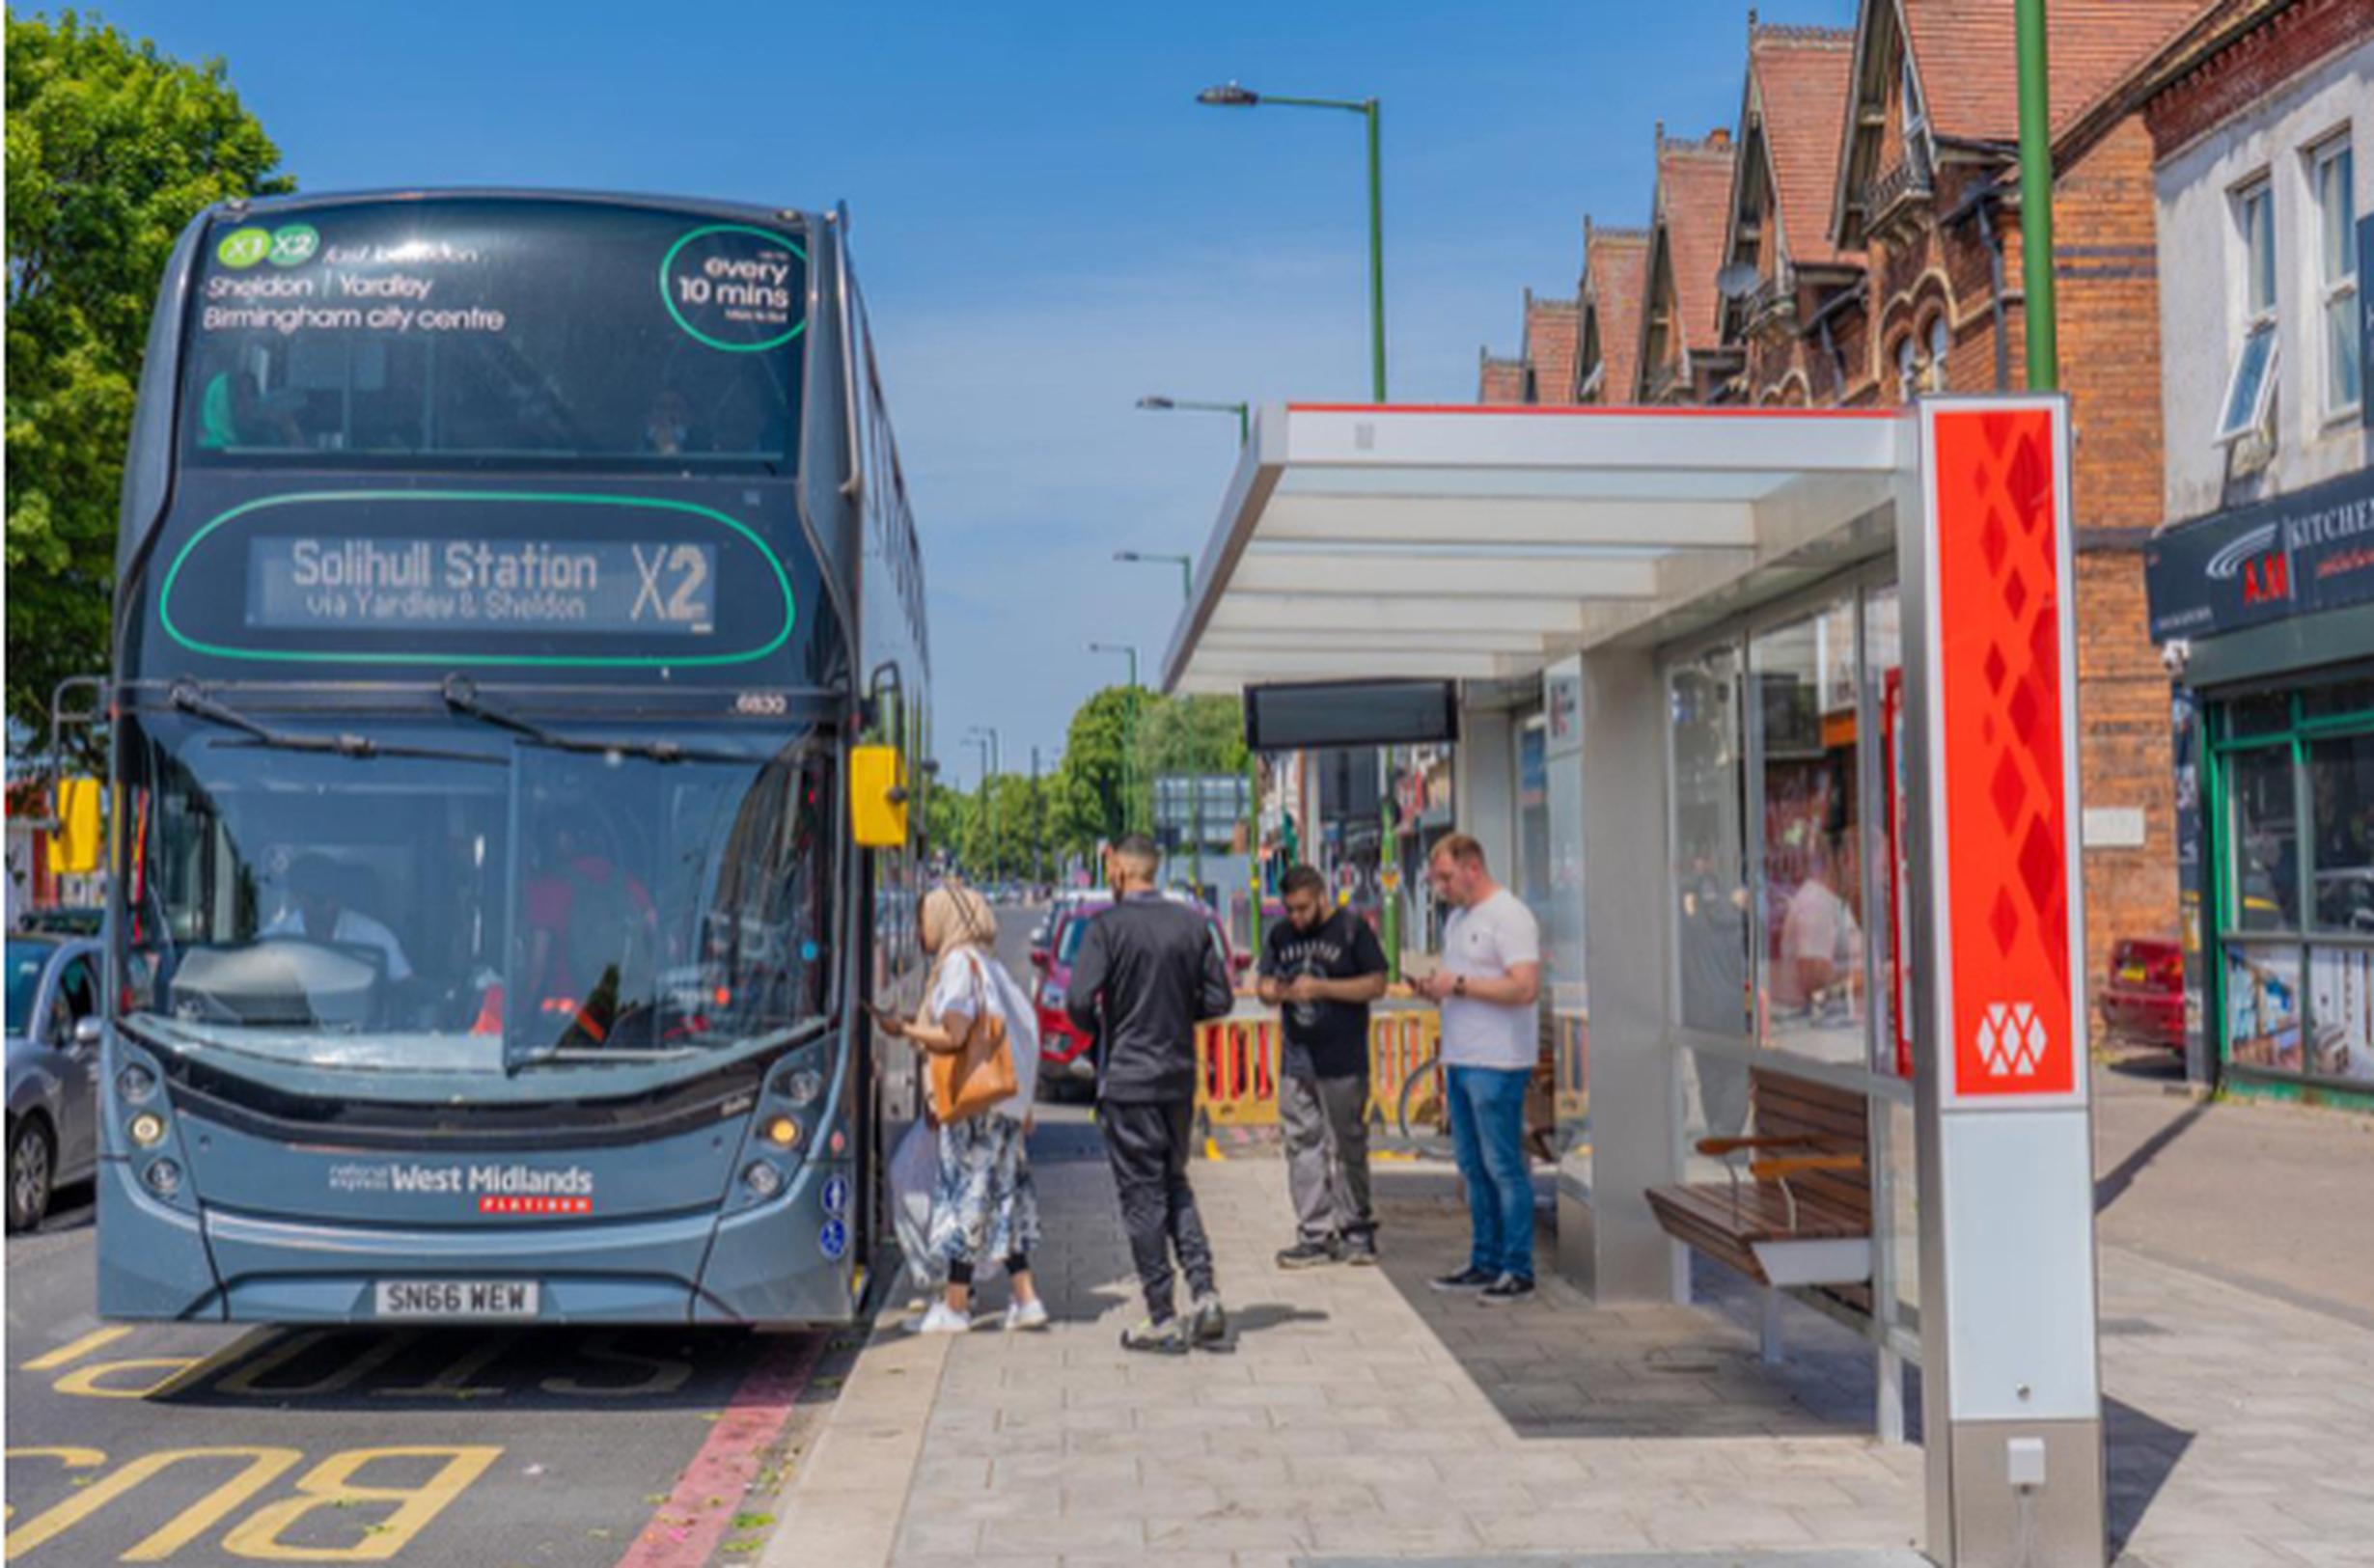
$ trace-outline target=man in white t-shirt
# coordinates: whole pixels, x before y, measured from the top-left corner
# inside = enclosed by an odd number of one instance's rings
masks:
[[[1442,1048],[1454,1149],[1471,1208],[1472,1247],[1468,1267],[1430,1281],[1438,1291],[1476,1291],[1489,1304],[1526,1300],[1534,1290],[1532,1184],[1524,1144],[1526,1093],[1538,1057],[1539,933],[1534,915],[1490,875],[1480,844],[1466,834],[1452,834],[1437,843],[1429,863],[1429,880],[1437,895],[1454,909],[1445,927],[1439,971],[1415,982],[1419,993],[1440,1004]]]

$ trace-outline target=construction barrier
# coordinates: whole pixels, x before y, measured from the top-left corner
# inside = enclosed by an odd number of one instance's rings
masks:
[[[1199,1026],[1197,1033],[1197,1112],[1203,1126],[1272,1126],[1278,1122],[1278,1082],[1281,1042],[1280,1023],[1274,1014],[1236,1015]]]
[[[1241,1014],[1198,1027],[1197,1110],[1203,1127],[1264,1127],[1278,1124],[1279,1077],[1283,1066],[1281,1023],[1275,1013]],[[1379,1008],[1372,1011],[1369,1032],[1370,1089],[1368,1114],[1372,1124],[1394,1130],[1403,1112],[1405,1089],[1411,1127],[1440,1130],[1443,1118],[1442,1072],[1436,1058],[1439,1047],[1439,1014],[1430,1008]]]

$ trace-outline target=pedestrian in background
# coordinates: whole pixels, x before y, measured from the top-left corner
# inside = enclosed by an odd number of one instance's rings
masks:
[[[1008,1331],[1044,1329],[1049,1312],[1035,1291],[1029,1255],[1040,1237],[1038,1207],[1027,1153],[1038,1056],[1033,1005],[994,955],[996,919],[984,897],[970,888],[943,884],[925,895],[919,913],[920,941],[936,961],[928,997],[918,1019],[910,1024],[888,1015],[877,1020],[885,1032],[932,1053],[962,1050],[979,1020],[993,1014],[1004,1023],[1014,1064],[1016,1092],[986,1111],[938,1127],[938,1171],[928,1229],[930,1250],[947,1267],[946,1292],[912,1328],[923,1334],[960,1334],[972,1328],[972,1285],[983,1258],[1003,1258],[1012,1294],[1003,1323]]]
[[[1489,1304],[1522,1301],[1534,1292],[1532,1195],[1524,1137],[1527,1089],[1539,1055],[1536,1004],[1540,989],[1539,934],[1534,915],[1490,876],[1482,847],[1473,837],[1455,833],[1439,841],[1429,861],[1429,881],[1438,896],[1454,909],[1444,929],[1442,966],[1415,987],[1440,1005],[1442,1049],[1455,1155],[1468,1194],[1473,1230],[1468,1267],[1430,1281],[1438,1291],[1476,1291]]]
[[[1212,1253],[1186,1173],[1193,1142],[1197,1024],[1228,1015],[1234,1003],[1228,970],[1200,906],[1165,898],[1156,890],[1160,855],[1150,839],[1130,834],[1109,851],[1106,869],[1117,901],[1090,922],[1074,963],[1065,1007],[1074,1024],[1096,1039],[1098,1114],[1148,1316],[1120,1336],[1124,1349],[1175,1353],[1225,1339],[1228,1320],[1216,1286]],[[1173,1254],[1193,1292],[1189,1313],[1181,1320],[1175,1308]]]
[[[1261,1002],[1281,1008],[1284,1043],[1279,1107],[1288,1163],[1289,1190],[1297,1220],[1298,1238],[1275,1259],[1283,1268],[1301,1268],[1338,1261],[1370,1265],[1377,1261],[1367,1149],[1369,1004],[1385,994],[1388,972],[1387,958],[1368,923],[1347,908],[1329,909],[1325,878],[1308,864],[1289,867],[1281,884],[1286,921],[1271,924],[1265,935],[1256,983]]]

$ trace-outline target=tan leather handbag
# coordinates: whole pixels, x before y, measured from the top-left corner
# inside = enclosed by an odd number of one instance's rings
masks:
[[[989,997],[979,955],[968,952],[963,957],[973,968],[976,1004],[968,1032],[956,1050],[929,1052],[928,1069],[933,1116],[942,1126],[983,1114],[1015,1094],[1019,1086],[1008,1031],[1001,1012]]]

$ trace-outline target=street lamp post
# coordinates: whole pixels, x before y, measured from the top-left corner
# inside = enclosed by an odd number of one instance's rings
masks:
[[[1126,657],[1128,675],[1128,719],[1124,743],[1123,771],[1123,805],[1122,827],[1125,834],[1135,826],[1135,797],[1140,701],[1139,653],[1135,646],[1091,642],[1088,646],[1089,651],[1096,653],[1120,654]]]
[[[1249,442],[1251,404],[1243,401],[1212,401],[1175,399],[1166,396],[1153,395],[1139,398],[1136,405],[1140,410],[1158,411],[1202,411],[1233,414],[1239,426],[1240,448]]]
[[[1113,558],[1117,563],[1139,564],[1176,564],[1180,571],[1183,600],[1193,602],[1193,559],[1188,555],[1123,550],[1115,552]]]
[[[2057,315],[2052,206],[2054,179],[2050,115],[2046,0],[2016,0],[2015,29],[2018,68],[2018,112],[2021,231],[2025,300],[2023,305],[2029,390],[2045,392],[2057,387]]]
[[[983,812],[984,831],[989,840],[990,879],[995,883],[999,873],[993,784],[996,774],[1002,770],[1002,738],[995,727],[977,726],[968,730],[966,738],[980,748],[982,764],[980,784]]]
[[[1249,108],[1263,105],[1322,108],[1359,113],[1366,118],[1368,191],[1369,295],[1371,325],[1371,361],[1373,400],[1381,404],[1388,400],[1387,384],[1381,205],[1381,169],[1380,102],[1375,96],[1360,100],[1259,95],[1232,81],[1223,86],[1208,88],[1198,95],[1198,102],[1210,106]]]

